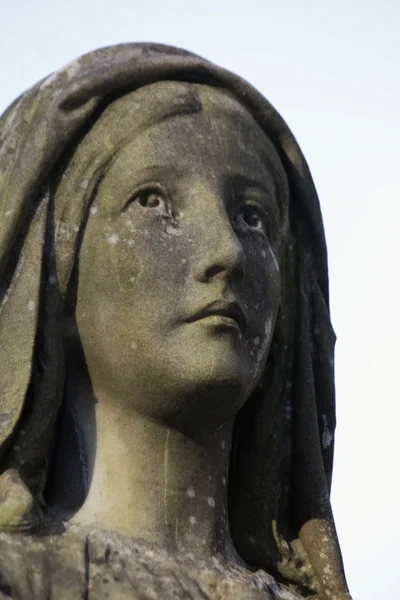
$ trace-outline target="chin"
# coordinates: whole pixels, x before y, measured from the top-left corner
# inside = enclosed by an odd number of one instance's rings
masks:
[[[185,369],[181,368],[176,388],[180,397],[180,407],[170,419],[171,425],[181,429],[187,427],[191,429],[195,426],[198,430],[208,427],[217,427],[234,418],[247,399],[246,390],[249,386],[248,378],[244,377],[244,371],[243,364],[238,360],[224,360],[222,356],[215,357],[208,355],[206,362],[204,354],[196,363],[196,368]]]
[[[237,386],[241,387],[245,385],[247,365],[247,362],[230,343],[225,345],[219,343],[207,345],[201,352],[193,353],[188,364],[187,379],[196,382],[200,385],[203,383],[208,386],[219,388],[227,386]]]

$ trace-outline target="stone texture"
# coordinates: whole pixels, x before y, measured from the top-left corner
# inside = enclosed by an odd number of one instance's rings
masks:
[[[75,527],[61,535],[56,534],[39,536],[0,534],[0,599],[37,600],[52,598],[59,600],[100,600],[104,599],[121,600],[129,598],[133,600],[179,599],[194,600],[296,600],[300,597],[279,584],[269,575],[261,570],[253,572],[216,558],[209,564],[192,561],[190,555],[171,556],[165,551],[142,541],[137,541],[100,531],[85,532]]]
[[[195,544],[203,546],[206,521],[209,541],[230,531],[236,550],[248,564],[261,565],[296,587],[302,598],[349,600],[329,496],[332,471],[335,414],[333,352],[335,340],[329,313],[327,255],[319,200],[307,164],[287,125],[267,100],[240,78],[190,53],[158,44],[124,44],[87,54],[24,93],[0,118],[0,530],[15,532],[15,537],[2,537],[0,555],[4,598],[71,598],[107,597],[289,598],[270,582],[268,591],[256,588],[253,571],[212,564],[206,568],[133,543],[111,540],[109,552],[101,535],[68,534],[20,538],[22,531],[35,531],[45,511],[55,505],[73,513],[90,489],[99,492],[85,519],[77,522],[92,527],[95,524],[121,533],[130,516],[139,522],[140,502],[133,502],[132,490],[139,498],[137,481],[128,482],[132,469],[127,457],[127,442],[136,444],[145,459],[136,472],[155,476],[151,485],[146,483],[142,513],[148,522],[140,531],[129,530],[132,538],[143,538],[169,549],[174,539],[195,553]],[[142,332],[143,340],[153,342],[185,295],[180,293],[180,282],[202,283],[229,271],[233,291],[260,317],[262,305],[256,294],[247,295],[254,283],[266,304],[271,301],[272,268],[277,263],[281,275],[279,309],[275,323],[268,318],[249,346],[254,360],[246,362],[244,352],[228,361],[233,353],[214,351],[207,345],[195,356],[179,339],[169,352],[167,334],[151,350],[151,377],[141,378],[154,384],[155,358],[191,355],[196,369],[208,361],[215,381],[214,361],[233,374],[233,380],[262,365],[260,385],[247,399],[234,421],[231,446],[217,426],[217,450],[207,464],[225,468],[224,474],[212,469],[211,480],[203,467],[207,461],[190,463],[188,451],[176,453],[181,421],[189,421],[187,412],[176,410],[180,427],[164,419],[164,437],[158,435],[152,456],[120,412],[106,472],[118,475],[108,487],[91,478],[92,457],[99,456],[107,434],[114,429],[99,418],[105,404],[80,385],[80,396],[68,387],[77,382],[66,354],[66,330],[73,339],[74,275],[83,275],[83,261],[79,262],[83,232],[103,217],[107,226],[118,214],[163,207],[163,198],[135,187],[120,196],[122,212],[112,202],[131,170],[129,150],[122,176],[106,168],[126,134],[133,133],[128,142],[137,143],[131,125],[162,123],[163,137],[148,139],[134,164],[141,158],[173,156],[173,163],[198,155],[185,143],[197,134],[203,157],[213,158],[202,142],[210,137],[218,142],[212,148],[236,149],[245,141],[249,126],[239,127],[237,117],[224,129],[221,109],[211,113],[218,127],[200,130],[195,119],[203,112],[195,86],[206,86],[208,95],[225,94],[225,101],[234,99],[263,132],[262,150],[245,145],[246,161],[235,151],[208,161],[228,170],[237,163],[245,168],[234,186],[229,175],[215,179],[216,174],[205,161],[194,161],[194,173],[204,175],[200,183],[191,180],[180,191],[211,190],[209,205],[202,204],[202,216],[192,214],[193,235],[178,235],[176,209],[164,228],[141,240],[130,236],[142,218],[139,232],[147,236],[145,217],[135,213],[118,231],[104,229],[103,246],[97,244],[96,231],[91,231],[102,258],[109,255],[108,269],[88,258],[87,273],[94,278],[99,275],[108,285],[103,295],[87,290],[87,305],[77,320],[80,335],[83,332],[84,315],[99,307],[99,297],[108,300],[121,291],[114,321],[123,325],[114,329],[116,344],[110,343],[109,326],[104,335],[94,321],[87,328],[83,356],[92,340],[90,329],[100,334],[91,345],[95,358],[115,358],[106,365],[99,361],[82,383],[94,385],[96,370],[101,383],[111,383],[112,397],[117,403],[127,391],[138,390],[138,379],[123,359],[141,347],[133,335],[121,345],[128,330],[130,315],[165,314],[162,325]],[[290,192],[281,224],[259,223],[255,215],[238,211],[243,199],[238,180],[248,179],[251,155],[272,166],[263,149],[277,153]],[[157,289],[158,311],[154,311],[150,286],[142,280],[140,309],[135,312],[130,301],[140,295],[128,287],[136,281],[132,267],[147,259],[144,268],[149,283],[158,284],[163,277],[168,289],[179,290],[178,297]],[[240,237],[247,260],[245,273],[252,274],[242,288],[233,289],[232,266]],[[234,239],[230,225],[244,222],[272,239],[270,247],[243,243],[249,238],[249,230]],[[158,369],[162,387],[152,397],[146,394],[146,408],[165,402],[166,382],[175,381]],[[214,410],[191,413],[190,422],[183,423],[199,439],[199,416],[208,420]],[[219,248],[219,259],[200,272],[190,259],[211,256]],[[124,522],[98,521],[98,501]],[[188,133],[168,126],[172,119],[193,117]],[[204,395],[212,410],[233,394]],[[156,256],[147,246],[157,242],[160,264],[150,277],[151,260]],[[174,371],[187,384],[195,381],[180,365]],[[200,294],[194,312],[215,298]],[[100,119],[110,111],[115,117],[103,131]],[[96,412],[97,440],[90,425],[89,411]],[[61,445],[60,424],[73,423]],[[193,544],[178,540],[182,523]],[[159,101],[150,103],[155,87],[164,89]],[[105,189],[110,196],[110,203],[95,204]],[[216,492],[228,491],[228,511]],[[151,95],[138,105],[135,99],[151,87]],[[209,481],[219,481],[219,490],[205,489]],[[262,338],[272,341],[267,359]],[[179,509],[176,490],[189,512]],[[264,316],[275,315],[277,306],[264,310]],[[79,418],[62,419],[63,410]],[[130,111],[117,109],[127,99]],[[148,491],[158,489],[158,504]],[[186,151],[170,152],[170,143]],[[186,469],[188,482],[177,481]],[[166,88],[175,85],[167,103]],[[125,577],[114,578],[113,566]],[[158,505],[157,519],[148,513]],[[165,215],[156,214],[161,228]],[[204,224],[203,235],[194,225]],[[198,396],[186,393],[180,397],[186,399]],[[54,463],[57,454],[66,460]],[[196,487],[196,496],[185,491]]]

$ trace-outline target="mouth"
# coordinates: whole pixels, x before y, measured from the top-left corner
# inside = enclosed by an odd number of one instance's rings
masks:
[[[187,321],[190,322],[205,319],[209,322],[220,326],[237,329],[243,334],[244,334],[247,328],[247,321],[244,313],[239,303],[237,302],[227,302],[222,300],[218,300],[204,307]]]

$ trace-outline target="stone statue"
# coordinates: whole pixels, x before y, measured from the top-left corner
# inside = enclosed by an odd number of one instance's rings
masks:
[[[329,498],[333,454],[334,412],[333,351],[335,338],[329,318],[326,248],[319,204],[308,167],[290,130],[274,108],[253,88],[238,77],[188,52],[161,45],[126,44],[90,53],[34,86],[13,103],[0,120],[0,287],[2,302],[0,319],[0,590],[4,597],[45,598],[50,584],[54,598],[117,598],[288,598],[349,599]],[[29,577],[22,565],[32,565]]]

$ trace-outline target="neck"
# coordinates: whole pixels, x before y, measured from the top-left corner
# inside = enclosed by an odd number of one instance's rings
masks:
[[[97,394],[89,411],[87,390],[84,397],[74,389],[72,404],[83,438],[83,443],[88,462],[89,489],[83,507],[74,515],[73,522],[86,526],[96,526],[125,535],[152,542],[171,551],[184,551],[196,558],[209,559],[218,551],[238,561],[231,542],[227,516],[227,483],[232,423],[224,425],[216,430],[204,432],[195,440],[181,432],[162,423],[153,421],[134,412],[127,407],[121,407]],[[88,415],[94,407],[95,415],[95,442]]]

